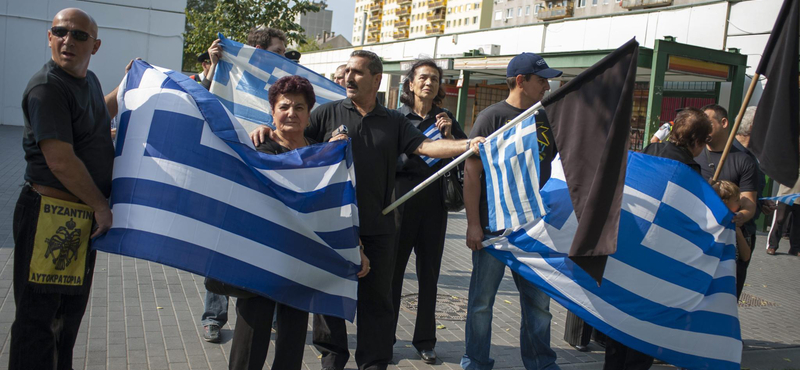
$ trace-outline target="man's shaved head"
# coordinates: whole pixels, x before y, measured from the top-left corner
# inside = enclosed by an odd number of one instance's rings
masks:
[[[68,8],[60,11],[54,17],[51,28],[48,32],[48,42],[51,49],[53,61],[62,69],[73,76],[80,78],[85,77],[91,56],[96,53],[102,42],[97,38],[98,26],[94,19],[81,9],[73,8]]]
[[[98,27],[96,22],[89,14],[82,10],[78,8],[67,8],[58,12],[55,16],[53,20],[53,26],[57,26],[58,20],[65,20],[70,19],[74,21],[78,21],[82,20],[88,28],[84,30],[92,36],[96,38],[98,31]]]

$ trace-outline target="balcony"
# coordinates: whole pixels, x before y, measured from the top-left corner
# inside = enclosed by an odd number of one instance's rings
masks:
[[[379,13],[378,15],[374,15],[369,18],[369,21],[370,23],[379,22],[381,21],[381,16]]]
[[[379,5],[373,5],[369,8],[371,13],[375,14],[376,13],[380,13],[382,10],[382,6],[378,4]]]
[[[432,10],[440,8],[444,8],[446,2],[443,0],[428,0],[427,5],[429,10]]]
[[[620,5],[623,8],[630,10],[649,8],[667,6],[672,5],[673,1],[671,0],[623,0]]]
[[[410,6],[412,4],[412,0],[398,0],[397,3],[400,6]]]
[[[573,15],[573,6],[570,2],[567,7],[561,6],[555,6],[550,8],[538,10],[537,19],[544,21],[556,20],[574,16]]]
[[[411,9],[407,7],[405,7],[397,10],[395,13],[396,16],[401,17],[409,16],[411,12]]]
[[[371,33],[375,33],[380,31],[380,26],[378,25],[373,25],[368,27],[368,32]]]
[[[445,15],[444,13],[440,13],[432,14],[428,13],[425,19],[429,22],[443,22],[445,19]]]
[[[398,31],[393,33],[393,38],[397,40],[400,39],[404,39],[408,38],[408,32],[406,31]]]
[[[439,34],[443,34],[443,30],[444,31],[442,27],[427,27],[425,33],[426,31],[426,35],[432,35]]]
[[[380,37],[377,35],[373,35],[375,36],[370,36],[367,38],[367,42],[370,43],[376,43],[380,41]]]
[[[407,20],[395,20],[393,24],[395,28],[408,28],[409,26],[409,21]]]

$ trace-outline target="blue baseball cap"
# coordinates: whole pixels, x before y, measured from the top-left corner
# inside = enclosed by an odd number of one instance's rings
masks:
[[[561,76],[563,72],[561,71],[550,68],[542,57],[536,54],[527,52],[516,56],[509,63],[507,67],[507,77],[514,77],[518,75],[523,75],[534,74],[547,79]]]

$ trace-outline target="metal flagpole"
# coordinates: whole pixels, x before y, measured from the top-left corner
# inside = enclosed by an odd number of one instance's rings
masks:
[[[447,165],[428,178],[383,210],[381,214],[385,215],[390,212],[445,174],[453,168],[464,161],[473,154],[473,150],[468,150]],[[534,105],[500,128],[486,138],[487,141],[501,134],[526,119],[535,114],[539,109],[543,108],[542,102],[539,102]]]
[[[717,182],[720,175],[722,167],[729,153],[742,119],[745,111],[750,101],[756,85],[760,76],[757,72],[753,77],[747,92],[743,100],[741,108],[737,115],[735,122],[732,128],[727,142],[715,171],[712,182]]]

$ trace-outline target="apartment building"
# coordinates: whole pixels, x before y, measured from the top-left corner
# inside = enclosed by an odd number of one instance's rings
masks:
[[[448,0],[446,3],[446,16],[444,33],[452,33],[470,31],[489,28],[492,24],[492,20],[493,0]]]
[[[582,17],[623,13],[630,10],[634,10],[697,3],[702,0],[562,0],[494,0],[491,28],[523,25],[575,17]]]
[[[321,8],[318,12],[312,12],[297,15],[295,22],[302,26],[304,30],[304,34],[308,37],[313,38],[331,33],[332,21],[332,11],[327,9],[327,4],[323,1],[313,3]]]
[[[353,45],[369,44],[384,41],[380,39],[381,30],[381,21],[383,16],[382,12],[383,6],[383,1],[379,0],[356,0],[355,5],[352,41]]]

